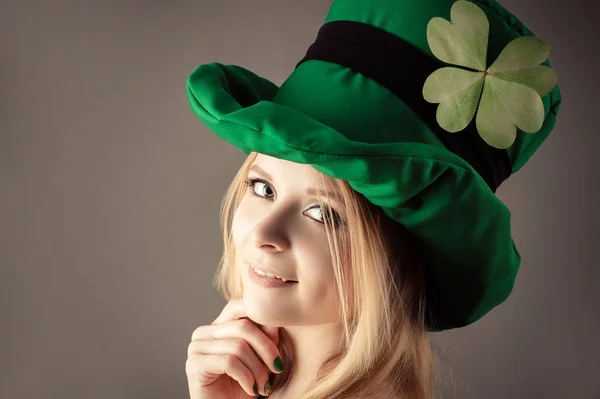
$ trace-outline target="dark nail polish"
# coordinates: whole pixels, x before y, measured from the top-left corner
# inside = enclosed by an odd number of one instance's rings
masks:
[[[283,371],[284,368],[283,363],[279,356],[274,360],[274,366],[277,371]]]
[[[272,389],[271,385],[269,381],[268,380],[265,384],[264,389],[266,395],[270,395],[272,393]]]
[[[254,394],[258,394],[259,392],[258,393],[258,388],[255,380],[253,387]]]

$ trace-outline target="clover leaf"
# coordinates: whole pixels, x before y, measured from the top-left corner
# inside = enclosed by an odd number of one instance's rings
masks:
[[[557,83],[557,73],[552,69],[540,64],[548,58],[550,51],[548,45],[535,36],[519,37],[508,43],[491,66],[486,69],[487,46],[489,33],[489,23],[483,10],[467,0],[458,0],[451,6],[451,22],[439,17],[432,18],[427,25],[427,39],[432,53],[443,62],[467,68],[443,67],[430,74],[423,85],[423,96],[429,103],[439,103],[436,114],[436,120],[443,129],[451,133],[464,130],[476,114],[476,129],[487,145],[501,149],[510,148],[516,137],[517,127],[526,133],[535,133],[541,129],[544,119],[544,109],[541,97],[548,93]]]

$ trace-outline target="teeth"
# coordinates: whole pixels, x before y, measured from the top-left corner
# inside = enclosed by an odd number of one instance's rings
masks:
[[[263,276],[267,276],[273,278],[275,278],[284,282],[285,282],[289,281],[281,277],[274,275],[273,274],[264,272],[252,267],[253,270],[258,274]]]

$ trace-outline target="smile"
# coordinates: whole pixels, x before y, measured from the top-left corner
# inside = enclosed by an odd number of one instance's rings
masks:
[[[284,282],[297,282],[293,280],[288,280],[284,278],[261,270],[249,265],[253,270],[256,273],[262,276],[265,276],[278,279]]]
[[[275,283],[275,285],[284,284],[286,285],[298,283],[297,281],[285,278],[271,273],[257,268],[247,263],[249,273],[251,277],[258,281],[262,283]]]

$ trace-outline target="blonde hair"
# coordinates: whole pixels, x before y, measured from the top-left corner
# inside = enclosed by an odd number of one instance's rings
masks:
[[[435,358],[425,323],[425,291],[422,264],[417,247],[405,227],[391,220],[378,208],[371,204],[345,181],[320,174],[323,184],[335,187],[342,196],[347,216],[345,228],[339,229],[325,223],[339,297],[341,320],[344,334],[340,339],[340,345],[323,364],[309,390],[302,395],[302,399],[374,398],[383,396],[382,387],[389,387],[386,397],[395,396],[405,399],[432,399],[435,382]],[[248,172],[257,154],[251,153],[237,173],[223,199],[221,210],[221,227],[223,231],[224,249],[213,284],[226,300],[241,299],[243,294],[241,278],[235,266],[235,249],[232,241],[231,227],[234,214],[247,188],[246,183]],[[285,371],[276,375],[271,382],[274,391],[288,381],[293,362],[284,330],[280,329],[280,349]],[[334,220],[330,213],[329,220]]]

